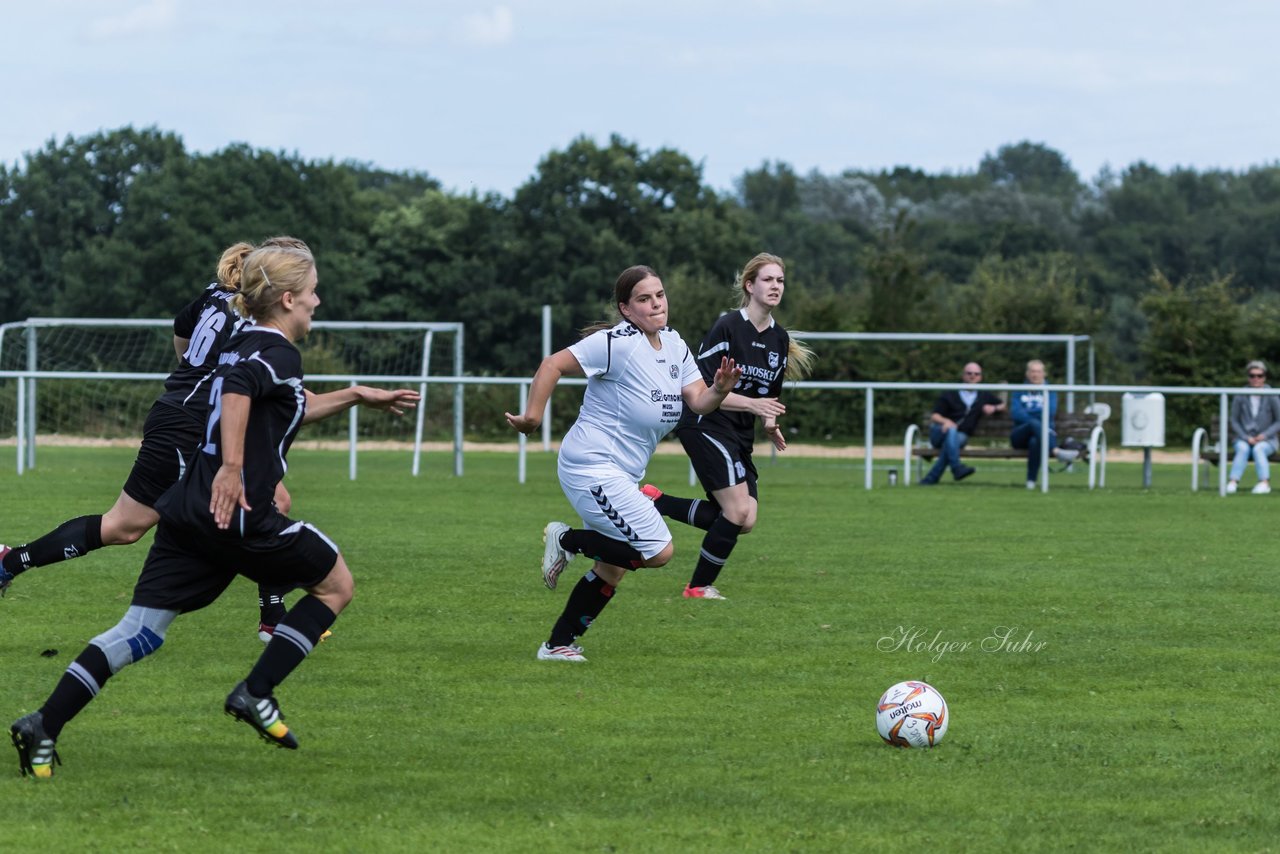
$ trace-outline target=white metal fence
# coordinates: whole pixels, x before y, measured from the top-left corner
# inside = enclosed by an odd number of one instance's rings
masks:
[[[120,381],[151,381],[157,393],[175,360],[170,335],[158,334],[173,327],[168,319],[31,318],[25,321],[0,325],[0,368],[17,361],[24,369],[0,370],[0,379],[16,379],[16,437],[18,474],[36,465],[37,403],[40,382],[57,380]],[[317,333],[336,333],[334,340],[345,342],[362,334],[396,336],[394,347],[364,341],[365,349],[395,353],[394,373],[372,371],[307,375],[309,383],[373,383],[383,381],[417,385],[424,402],[417,410],[413,438],[412,473],[419,474],[428,386],[436,383],[430,375],[433,338],[438,333],[452,334],[452,377],[464,374],[464,324],[453,322],[392,322],[316,321],[311,328]],[[139,335],[151,335],[150,340],[134,341],[126,355],[95,352],[93,334],[113,334],[124,330],[140,330]],[[455,474],[462,475],[464,419],[463,385],[454,383],[453,432]],[[55,355],[41,336],[78,329],[84,330],[85,342],[79,349],[62,341],[63,350]],[[358,408],[349,410],[350,477],[356,478]],[[43,367],[51,358],[63,365],[99,365],[99,370],[51,369]],[[148,367],[152,370],[119,370],[101,369],[110,359],[120,359],[133,367]],[[306,354],[307,344],[299,344]]]
[[[455,409],[454,474],[463,475],[461,404],[462,387],[478,385],[503,385],[516,387],[516,411],[524,411],[532,378],[405,375],[317,375],[308,377],[308,381],[418,385],[423,389],[431,385],[454,386],[457,403]],[[1228,423],[1228,398],[1242,394],[1279,395],[1280,389],[1246,389],[1239,387],[1196,387],[1060,384],[981,384],[965,384],[966,389],[1000,392],[1035,391],[1073,392],[1093,394],[1160,393],[1166,396],[1210,396],[1218,398],[1219,422],[1225,433]],[[932,383],[814,381],[787,382],[786,388],[864,394],[864,489],[871,490],[874,485],[875,410],[877,394],[957,389],[957,382]],[[0,379],[112,378],[160,381],[165,375],[147,374],[123,374],[110,376],[92,372],[0,371]],[[526,482],[528,437],[518,434],[517,482]],[[34,439],[22,430],[24,419],[20,416],[17,448],[18,472],[23,473],[25,445]],[[358,408],[352,408],[350,439],[351,476],[355,478],[357,446],[354,426]],[[1050,487],[1049,455],[1044,455],[1041,464],[1040,489],[1046,493]],[[1219,494],[1226,495],[1226,464],[1219,464]],[[1048,447],[1049,422],[1042,421],[1041,447]],[[414,448],[414,474],[420,453],[421,433],[419,429]],[[566,386],[587,384],[584,378],[564,378],[560,384]],[[23,382],[18,385],[20,414],[25,408]],[[1194,459],[1192,489],[1198,486],[1198,460]],[[1225,458],[1228,443],[1220,442]],[[895,445],[900,441],[900,433],[892,437]]]

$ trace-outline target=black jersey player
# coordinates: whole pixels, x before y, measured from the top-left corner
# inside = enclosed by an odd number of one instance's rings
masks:
[[[15,576],[34,568],[77,558],[104,546],[133,544],[155,526],[159,518],[154,506],[161,494],[179,478],[187,461],[200,441],[207,410],[207,395],[192,394],[199,383],[212,369],[224,345],[247,321],[235,312],[230,304],[239,287],[243,259],[256,247],[243,241],[225,249],[217,266],[217,280],[178,312],[173,321],[173,343],[180,362],[164,383],[164,390],[144,420],[142,440],[134,465],[114,505],[105,513],[72,518],[28,543],[10,548],[0,544],[0,595],[7,589]],[[284,590],[259,589],[259,634],[265,641],[284,612]],[[274,237],[262,244],[307,247],[302,241],[292,237]],[[290,497],[282,483],[275,497],[283,512],[289,513]]]
[[[224,251],[218,265],[218,280],[174,316],[173,341],[180,363],[164,382],[165,390],[151,408],[143,426],[143,437],[134,465],[114,505],[104,514],[71,518],[39,538],[13,548],[0,546],[0,591],[8,587],[14,577],[31,569],[76,558],[102,547],[134,543],[155,526],[159,518],[154,506],[160,495],[179,479],[186,461],[199,442],[206,407],[204,398],[188,399],[199,380],[208,374],[222,347],[242,322],[230,305],[239,285],[242,261],[255,248],[247,243],[237,243]]]
[[[238,573],[265,585],[302,587],[307,593],[286,613],[256,664],[226,699],[225,710],[277,745],[294,748],[298,743],[284,722],[273,695],[275,687],[299,665],[352,597],[355,582],[335,543],[313,526],[284,516],[273,500],[291,443],[301,425],[362,404],[398,414],[415,405],[419,394],[409,390],[388,391],[358,386],[316,396],[304,389],[301,357],[293,342],[307,333],[319,299],[314,258],[304,249],[273,246],[258,249],[245,258],[241,292],[236,297],[237,312],[256,321],[233,336],[218,358],[218,369],[199,383],[193,393],[206,395],[209,403],[201,445],[181,479],[158,499],[155,509],[161,519],[127,611],[119,623],[93,639],[73,661],[41,708],[19,719],[10,728],[23,774],[50,777],[57,757],[54,745],[64,725],[81,711],[118,671],[159,649],[173,620],[180,614],[202,608],[215,600]]]
[[[784,451],[787,442],[776,419],[786,411],[779,398],[785,376],[804,376],[813,356],[772,317],[785,289],[785,267],[780,257],[763,253],[751,259],[734,282],[741,299],[738,309],[721,315],[700,344],[695,360],[708,384],[716,366],[725,355],[741,367],[742,377],[718,410],[702,416],[686,412],[675,430],[707,495],[707,500],[680,498],[662,493],[657,487],[646,484],[641,490],[654,501],[660,514],[706,530],[697,564],[682,594],[687,598],[724,599],[715,584],[740,535],[749,532],[756,522],[758,505],[757,472],[752,457],[756,417],[762,419],[764,429],[776,448]]]

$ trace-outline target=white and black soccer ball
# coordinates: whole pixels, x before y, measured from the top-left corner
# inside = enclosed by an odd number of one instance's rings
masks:
[[[929,748],[938,744],[948,729],[950,717],[947,705],[941,694],[934,688],[926,683],[918,681],[904,681],[891,686],[880,698],[876,712],[876,725],[880,736],[888,744],[899,747]]]

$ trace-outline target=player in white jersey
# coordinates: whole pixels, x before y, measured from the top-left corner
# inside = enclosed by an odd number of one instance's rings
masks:
[[[585,375],[589,381],[580,414],[561,444],[557,471],[563,491],[587,526],[576,530],[559,521],[546,525],[542,579],[553,590],[561,572],[575,554],[587,554],[595,563],[575,587],[547,642],[538,647],[539,660],[586,661],[576,642],[606,606],[628,569],[665,566],[674,553],[670,532],[654,505],[638,491],[644,470],[659,440],[677,425],[685,405],[701,415],[715,410],[742,375],[730,358],[723,358],[710,385],[706,384],[685,343],[667,324],[667,301],[661,280],[649,266],[633,266],[622,272],[614,287],[614,302],[623,320],[615,325],[602,324],[585,331],[582,340],[544,359],[535,375],[524,415],[505,414],[512,427],[525,434],[537,430],[547,401],[562,375]]]

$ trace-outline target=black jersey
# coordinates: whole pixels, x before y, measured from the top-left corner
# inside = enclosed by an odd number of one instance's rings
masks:
[[[182,309],[174,318],[173,331],[176,337],[188,339],[189,343],[176,368],[165,381],[165,391],[156,402],[186,409],[193,418],[203,422],[207,413],[208,393],[193,394],[203,378],[209,375],[215,366],[217,357],[227,342],[246,322],[232,308],[231,303],[234,293],[223,290],[216,282],[209,285],[201,295]]]
[[[252,399],[244,442],[243,481],[249,512],[237,507],[227,536],[250,537],[275,533],[278,513],[273,504],[275,489],[287,469],[286,455],[302,422],[306,407],[301,354],[285,336],[274,328],[249,326],[232,337],[217,358],[217,368],[208,383],[207,416],[203,440],[183,479],[163,496],[155,508],[166,521],[211,531],[215,525],[209,507],[212,483],[222,464],[221,445],[221,401],[225,394],[241,394]]]
[[[744,373],[732,391],[737,394],[755,398],[779,398],[782,388],[790,339],[785,329],[771,318],[769,327],[759,332],[748,318],[745,308],[723,314],[703,339],[696,355],[696,362],[707,385],[711,385],[722,358],[728,356],[741,366]],[[746,412],[730,412],[721,408],[701,417],[687,408],[677,429],[695,426],[700,430],[736,438],[748,448],[754,441],[754,416]]]

